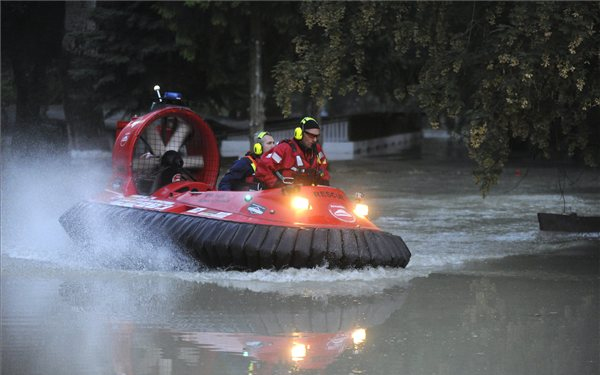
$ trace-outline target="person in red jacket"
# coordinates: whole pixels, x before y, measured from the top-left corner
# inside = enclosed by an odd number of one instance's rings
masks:
[[[320,134],[320,127],[317,121],[311,117],[304,117],[294,132],[294,138],[287,140],[283,140],[265,156],[261,159],[261,163],[257,165],[256,178],[262,182],[266,188],[271,188],[289,184],[320,185],[329,185],[330,176],[326,157],[318,141]]]

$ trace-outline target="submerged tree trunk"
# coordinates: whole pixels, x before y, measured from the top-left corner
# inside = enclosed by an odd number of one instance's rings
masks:
[[[255,133],[263,130],[265,121],[265,96],[262,84],[262,48],[263,40],[260,22],[260,14],[257,12],[253,12],[250,27],[251,34],[250,43],[250,116],[249,132],[250,144],[252,145],[253,141],[253,137]]]
[[[104,125],[101,103],[96,100],[93,87],[94,81],[92,59],[92,51],[86,50],[86,34],[94,30],[95,26],[90,17],[92,12],[96,5],[95,1],[77,1],[65,3],[65,34],[63,40],[63,56],[62,77],[64,88],[64,108],[69,140],[69,149],[74,150],[110,149],[110,139]]]

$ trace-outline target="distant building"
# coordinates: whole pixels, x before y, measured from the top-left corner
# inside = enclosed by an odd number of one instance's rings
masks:
[[[424,121],[423,115],[419,113],[380,113],[358,114],[349,116],[325,118],[322,119],[322,136],[321,140],[329,160],[349,160],[363,158],[397,155],[408,152],[419,150],[422,142],[422,125]],[[248,148],[248,136],[246,132],[229,134],[221,143],[221,157],[236,157],[242,155]],[[286,120],[266,122],[265,128],[278,140],[290,138],[299,119],[290,119]]]

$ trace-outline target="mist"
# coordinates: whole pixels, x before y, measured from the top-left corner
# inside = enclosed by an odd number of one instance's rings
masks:
[[[1,209],[2,253],[14,257],[35,259],[49,261],[56,261],[72,243],[58,222],[58,217],[78,200],[89,198],[103,189],[110,172],[110,155],[91,155],[80,154],[75,156],[50,150],[34,156],[8,149],[3,151],[2,166],[2,204]]]

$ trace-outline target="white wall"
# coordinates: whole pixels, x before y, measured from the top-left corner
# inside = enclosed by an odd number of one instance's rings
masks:
[[[397,154],[412,148],[421,143],[423,136],[421,132],[413,132],[393,135],[379,138],[354,142],[323,142],[323,148],[329,160],[351,160],[355,158],[390,155]],[[222,141],[221,150],[221,156],[226,157],[241,157],[248,151],[248,142],[245,138],[244,140],[226,140]]]

